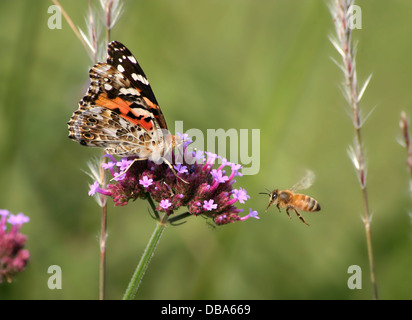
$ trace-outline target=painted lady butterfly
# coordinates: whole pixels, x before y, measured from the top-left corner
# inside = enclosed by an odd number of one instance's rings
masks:
[[[161,160],[171,149],[181,144],[181,139],[170,134],[167,128],[166,122],[148,81],[143,71],[130,51],[121,42],[113,41],[108,46],[108,57],[106,63],[96,63],[89,72],[91,83],[86,94],[79,103],[79,108],[73,114],[68,124],[69,138],[74,140],[85,146],[105,148],[107,153],[124,157],[131,156],[136,156],[141,159]]]

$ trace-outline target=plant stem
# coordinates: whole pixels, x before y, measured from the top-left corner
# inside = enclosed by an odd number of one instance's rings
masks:
[[[87,52],[91,51],[91,57],[94,64],[96,64],[98,59],[98,35],[95,18],[93,13],[92,0],[88,0],[89,18],[88,24],[90,39],[83,36],[75,26],[69,15],[66,12],[58,0],[51,0],[60,10],[70,27],[86,49]],[[107,202],[106,196],[101,195],[101,200],[100,202],[102,210],[101,220],[100,243],[99,277],[99,299],[104,301],[105,295],[105,284],[106,262],[106,251],[107,229]],[[112,16],[113,4],[114,0],[108,0],[110,1],[105,1],[103,9],[106,21],[105,25],[106,27],[106,48],[110,38],[110,32],[113,25]],[[105,171],[101,165],[105,162],[105,158],[102,158],[100,165],[100,177],[99,182],[101,187],[105,187],[106,183]],[[120,11],[115,15],[118,17]],[[103,156],[105,153],[103,150]]]
[[[142,279],[147,269],[151,259],[154,253],[162,235],[167,226],[167,213],[165,213],[161,220],[157,221],[155,229],[147,245],[145,250],[135,271],[124,295],[122,300],[130,300],[134,298],[140,285]]]
[[[101,221],[100,242],[100,253],[99,276],[99,300],[105,300],[105,285],[106,263],[106,250],[107,228],[107,202],[104,195],[101,195],[103,204],[102,209]],[[106,179],[105,178],[105,171],[102,166],[103,163],[105,163],[105,158],[102,158],[100,165],[100,178],[101,184],[105,184]]]
[[[359,177],[362,193],[364,217],[363,219],[367,245],[368,258],[370,270],[370,275],[373,293],[373,297],[376,301],[378,298],[378,294],[375,273],[374,259],[373,254],[371,229],[370,226],[371,220],[368,197],[366,182],[366,167],[362,148],[361,121],[358,103],[358,89],[356,81],[356,71],[353,62],[354,58],[351,51],[351,46],[349,43],[348,47],[345,65],[348,71],[346,74],[346,82],[349,92],[350,103],[353,110],[353,122],[355,130],[355,141],[357,160],[357,164]],[[351,39],[349,35],[347,39]]]
[[[370,276],[372,287],[374,300],[378,300],[378,293],[375,272],[374,260],[373,253],[372,242],[372,238],[370,226],[371,219],[369,211],[368,202],[368,198],[366,190],[366,185],[362,193],[363,193],[364,209],[364,218],[363,220],[365,229],[367,246],[369,266],[370,268]]]
[[[106,267],[105,269],[106,263],[106,249],[107,227],[107,205],[105,205],[102,209],[101,225],[100,246],[100,251],[99,282],[99,300],[104,300],[105,296],[105,275]]]
[[[371,217],[369,209],[368,196],[366,185],[366,166],[364,154],[362,147],[362,139],[361,132],[362,122],[359,107],[359,102],[363,94],[370,79],[369,77],[360,92],[358,89],[355,58],[355,51],[353,46],[351,37],[352,31],[350,22],[349,11],[354,2],[353,0],[332,0],[331,11],[334,20],[337,36],[337,41],[330,39],[342,58],[342,65],[338,65],[345,75],[345,91],[347,100],[353,112],[353,124],[355,131],[355,136],[354,147],[351,151],[351,158],[357,172],[362,194],[364,214],[363,222],[365,228],[370,275],[374,300],[378,299],[378,295],[375,272],[372,244],[371,227],[370,229]]]
[[[107,227],[107,200],[102,208],[101,227],[100,250],[100,261],[99,292],[99,299],[104,301],[105,295],[105,285],[106,263],[106,249]],[[90,20],[89,22],[92,29],[91,31],[92,37],[92,42],[94,50],[94,63],[97,63],[98,48],[97,39],[97,31],[96,33],[94,18],[92,13],[92,9],[91,0],[89,0],[89,8]],[[106,47],[109,42],[110,38],[111,12],[112,5],[112,1],[110,1],[105,9],[106,25]],[[101,180],[105,185],[106,177],[106,173],[102,166],[106,162],[106,158],[102,158],[100,169],[100,174]],[[103,151],[103,155],[106,153]]]

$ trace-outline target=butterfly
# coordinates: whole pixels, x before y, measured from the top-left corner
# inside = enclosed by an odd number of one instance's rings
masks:
[[[73,114],[68,124],[69,138],[85,146],[105,148],[106,153],[125,157],[134,156],[141,160],[150,159],[154,161],[161,160],[168,152],[182,144],[181,138],[170,134],[164,117],[145,74],[134,56],[124,45],[117,41],[113,41],[108,46],[108,56],[106,62],[96,64],[89,70],[90,85],[85,96],[79,101],[79,107]]]

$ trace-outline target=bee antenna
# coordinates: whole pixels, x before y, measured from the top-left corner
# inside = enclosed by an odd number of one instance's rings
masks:
[[[261,192],[258,194],[270,195],[270,193],[262,192]]]

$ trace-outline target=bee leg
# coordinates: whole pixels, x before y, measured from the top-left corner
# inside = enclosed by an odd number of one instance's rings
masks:
[[[309,225],[305,220],[301,214],[295,209],[297,208],[291,207],[295,212],[299,218],[302,222],[309,226]]]
[[[291,214],[290,216],[289,209],[292,207],[287,207],[286,210],[287,216],[288,214],[289,219],[291,219]],[[280,211],[280,210],[279,209],[279,211]]]
[[[279,211],[280,213],[281,211],[280,206],[278,202],[277,205],[276,205]],[[289,214],[288,213],[288,215],[289,215]]]

